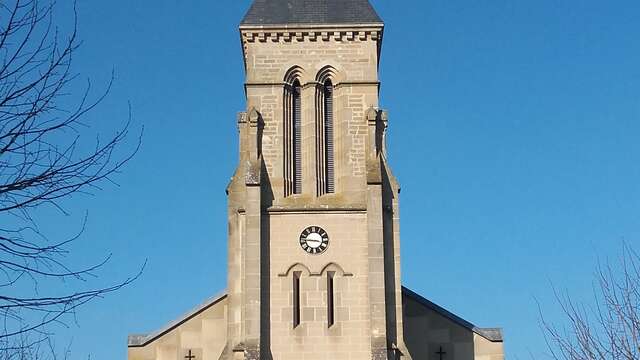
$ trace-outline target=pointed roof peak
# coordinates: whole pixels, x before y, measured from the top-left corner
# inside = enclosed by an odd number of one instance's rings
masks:
[[[384,24],[368,0],[254,0],[254,1],[241,23],[241,26],[305,25],[339,25],[362,24]]]

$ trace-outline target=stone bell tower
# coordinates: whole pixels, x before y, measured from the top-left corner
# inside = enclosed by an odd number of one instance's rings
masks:
[[[403,340],[398,203],[399,188],[386,162],[385,135],[388,115],[378,107],[379,80],[378,71],[384,24],[367,0],[255,0],[240,26],[246,75],[247,110],[238,116],[240,139],[240,162],[228,188],[229,218],[228,321],[226,359],[409,359]]]
[[[128,360],[504,360],[502,329],[480,328],[400,285],[399,186],[388,165],[385,137],[389,115],[379,108],[379,83],[378,71],[384,24],[367,0],[255,0],[239,27],[246,74],[245,88],[247,107],[237,118],[240,142],[238,166],[228,186],[228,289],[155,332],[128,336]]]

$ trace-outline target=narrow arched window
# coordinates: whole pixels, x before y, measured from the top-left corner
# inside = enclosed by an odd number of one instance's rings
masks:
[[[334,88],[332,80],[328,79],[319,83],[316,93],[316,134],[317,192],[319,196],[335,192],[335,177],[334,154]]]
[[[294,146],[293,144],[294,152],[293,156],[294,174],[294,194],[302,194],[302,121],[301,98],[301,86],[298,80],[296,80],[293,85],[293,130],[294,134],[293,138]]]
[[[326,180],[325,178],[326,193],[335,193],[334,164],[334,105],[333,98],[334,88],[331,80],[327,80],[324,85],[324,140],[325,162]]]
[[[330,329],[335,323],[335,297],[334,290],[335,286],[334,281],[335,273],[330,271],[327,275],[327,324]]]
[[[301,272],[295,272],[293,276],[293,315],[292,313],[293,321],[293,328],[298,327],[301,323],[301,291],[300,293],[301,287]]]
[[[285,196],[302,193],[302,115],[301,84],[297,79],[292,83],[285,86],[284,103],[284,166]]]

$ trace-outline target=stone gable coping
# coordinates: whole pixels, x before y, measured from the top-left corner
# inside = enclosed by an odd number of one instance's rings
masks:
[[[128,340],[128,348],[144,347],[152,343],[220,302],[227,298],[227,292],[221,294],[211,298],[178,319],[170,323],[161,329],[151,334],[143,334],[129,335]],[[459,325],[492,342],[503,342],[503,336],[502,329],[496,328],[479,328],[418,294],[403,286],[402,290],[403,294]],[[353,276],[349,273],[345,273],[345,276]]]
[[[151,334],[143,334],[129,335],[128,340],[128,348],[144,347],[152,343],[202,313],[227,298],[226,290],[225,292],[209,299],[202,304],[193,309],[178,319],[170,323],[161,329]]]

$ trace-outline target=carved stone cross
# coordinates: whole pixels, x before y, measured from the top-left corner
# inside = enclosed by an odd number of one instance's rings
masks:
[[[185,359],[189,360],[193,360],[197,357],[196,356],[192,354],[192,350],[190,349],[188,353],[189,354],[185,356]]]
[[[441,345],[438,352],[436,352],[436,355],[439,355],[439,360],[443,360],[445,355],[447,354],[443,349]]]

